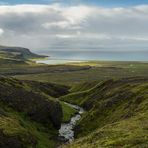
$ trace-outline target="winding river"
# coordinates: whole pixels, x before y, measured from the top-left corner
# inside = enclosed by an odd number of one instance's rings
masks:
[[[74,115],[71,119],[69,123],[63,123],[61,124],[61,128],[59,130],[59,137],[63,137],[67,143],[69,143],[73,142],[74,138],[74,128],[77,122],[77,121],[81,119],[81,115],[84,113],[84,109],[76,105],[71,104],[64,102],[64,103],[73,108],[77,110],[78,110],[78,114]]]

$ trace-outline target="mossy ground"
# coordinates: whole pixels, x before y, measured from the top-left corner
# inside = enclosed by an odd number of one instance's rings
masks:
[[[19,143],[20,141],[20,147],[24,147],[24,148],[28,147],[33,148],[33,147],[42,148],[46,148],[50,146],[51,148],[55,148],[56,143],[53,139],[57,136],[58,133],[52,125],[48,125],[48,128],[36,122],[34,122],[27,118],[24,114],[20,113],[17,112],[1,104],[0,106],[1,108],[1,113],[3,109],[3,114],[6,114],[4,115],[0,115],[0,131],[2,131],[4,135],[2,135],[10,138],[17,137],[19,138],[17,139],[16,139],[15,143]],[[4,142],[2,141],[0,143],[1,144]]]
[[[133,147],[137,148],[142,147],[148,147],[148,138],[147,134],[148,130],[148,87],[148,78],[139,78],[133,77],[135,78],[127,78],[116,80],[111,80],[101,83],[100,83],[91,89],[77,93],[73,93],[62,98],[62,100],[72,103],[78,104],[84,107],[88,110],[77,125],[75,129],[76,131],[76,135],[77,139],[75,143],[66,147],[79,148],[84,148],[91,147],[89,148],[104,147],[112,147],[110,148],[119,147],[129,147],[127,148]]]
[[[43,83],[31,81],[22,81],[12,78],[0,77],[0,147],[6,148],[4,147],[10,148],[12,144],[16,148],[46,148],[48,147],[55,148],[57,142],[58,130],[60,127],[62,120],[62,108],[58,100],[54,98],[62,95],[66,93],[68,88],[62,85],[58,85],[49,83]]]
[[[85,136],[82,138],[80,138],[77,140],[72,144],[64,147],[69,148],[111,148],[121,147],[128,148],[146,148],[148,145],[148,137],[147,133],[148,123],[147,125],[148,117],[148,112],[146,112],[144,113],[138,114],[138,115],[129,119],[120,121],[115,123],[109,124],[101,128],[96,129],[96,130],[87,136]]]
[[[69,106],[68,105],[61,101],[61,103],[63,111],[63,118],[62,122],[69,122],[72,116],[73,116],[77,113],[79,112],[75,109]]]

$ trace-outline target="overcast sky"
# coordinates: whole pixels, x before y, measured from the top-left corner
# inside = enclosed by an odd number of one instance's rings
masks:
[[[13,0],[9,1],[0,1],[0,45],[21,46],[36,50],[46,49],[51,50],[89,50],[112,51],[148,51],[148,2],[144,0],[133,0],[132,2],[128,0],[121,1],[114,0],[106,1],[108,0],[101,1],[85,0],[64,0],[66,1],[58,0],[32,0],[24,1]]]

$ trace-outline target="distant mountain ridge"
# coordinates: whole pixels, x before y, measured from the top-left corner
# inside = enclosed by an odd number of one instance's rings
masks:
[[[40,55],[36,54],[31,52],[29,49],[21,47],[14,47],[4,46],[0,46],[0,55],[5,58],[20,59],[25,59],[40,58],[44,58],[48,56]]]

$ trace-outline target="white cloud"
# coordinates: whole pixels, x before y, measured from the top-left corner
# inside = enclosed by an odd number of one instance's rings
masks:
[[[0,37],[4,32],[4,31],[1,27],[0,30]]]
[[[105,50],[111,50],[115,49],[122,50],[140,50],[143,48],[147,51],[146,47],[148,46],[147,39],[148,41],[148,5],[142,5],[134,7],[122,8],[123,7],[111,8],[106,8],[100,7],[79,5],[77,6],[65,6],[57,4],[52,5],[13,5],[15,6],[6,5],[0,6],[0,27],[0,31],[1,37],[0,44],[12,45],[16,45],[23,46],[36,49],[47,48],[51,48],[51,50],[57,48],[58,50],[63,49],[69,50],[70,49],[77,49],[75,50],[87,49],[91,50],[91,47],[96,50]]]
[[[43,27],[47,29],[54,27],[56,27],[63,28],[63,29],[67,27],[70,27],[71,23],[70,25],[70,22],[66,21],[61,21],[59,22],[54,22],[42,24]]]

